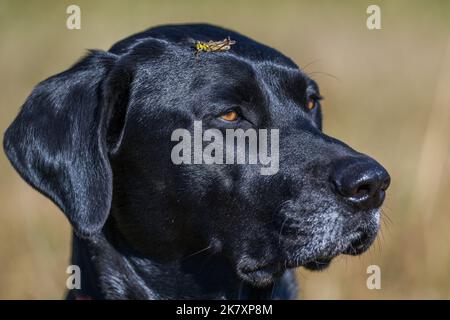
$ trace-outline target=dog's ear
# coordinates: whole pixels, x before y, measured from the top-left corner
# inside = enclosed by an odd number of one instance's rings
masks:
[[[17,117],[7,130],[4,137],[4,149],[9,159],[15,168],[26,181],[39,191],[50,198],[65,214],[73,226],[75,233],[82,237],[89,237],[102,229],[110,211],[112,196],[112,172],[108,158],[109,145],[116,147],[121,135],[120,131],[123,124],[124,111],[117,109],[117,101],[127,99],[127,91],[121,83],[128,81],[126,73],[115,72],[114,81],[107,80],[118,59],[116,55],[98,51],[94,51],[69,69],[40,83],[33,91],[26,101]],[[107,139],[108,131],[111,131],[111,136]],[[112,83],[113,88],[106,87]]]

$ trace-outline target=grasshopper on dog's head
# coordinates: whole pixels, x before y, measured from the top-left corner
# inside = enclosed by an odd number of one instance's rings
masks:
[[[202,52],[214,52],[227,51],[231,49],[231,45],[235,45],[236,41],[230,39],[230,37],[228,37],[220,41],[213,41],[211,40],[207,42],[205,42],[193,40],[196,51],[196,56],[197,56]]]

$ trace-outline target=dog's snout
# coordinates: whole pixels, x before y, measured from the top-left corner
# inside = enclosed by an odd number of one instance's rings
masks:
[[[384,200],[386,190],[389,186],[390,182],[390,177],[387,171],[378,163],[374,160],[368,157],[360,157],[358,158],[346,158],[338,160],[334,164],[331,179],[335,192],[352,204],[362,209],[370,209],[380,207]]]

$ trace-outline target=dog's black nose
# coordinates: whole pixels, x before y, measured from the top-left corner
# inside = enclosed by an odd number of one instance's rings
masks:
[[[333,172],[331,176],[331,181],[333,185],[335,192],[346,199],[346,200],[362,209],[371,209],[380,207],[384,200],[386,190],[389,186],[390,182],[390,177],[387,171],[378,163],[374,160],[368,157],[359,157],[357,158],[346,158],[340,159],[333,164]]]

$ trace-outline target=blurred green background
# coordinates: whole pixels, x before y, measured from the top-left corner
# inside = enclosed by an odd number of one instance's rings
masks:
[[[0,131],[3,133],[36,83],[65,69],[91,48],[107,50],[113,43],[131,34],[159,24],[191,22],[208,22],[231,28],[280,50],[292,58],[319,83],[324,97],[324,128],[327,133],[345,141],[358,150],[373,156],[389,170],[393,180],[384,209],[382,233],[370,251],[359,257],[338,257],[328,270],[317,273],[299,270],[302,299],[331,299],[450,298],[450,5],[450,1],[247,1],[10,1],[0,0]],[[70,250],[70,228],[68,222],[53,204],[30,187],[15,173],[2,152],[0,158],[0,298],[57,299],[63,297]],[[366,26],[366,9],[371,3],[381,6],[382,30],[368,30]],[[81,7],[81,30],[67,30],[66,25],[66,7],[74,3]],[[381,290],[369,290],[366,286],[366,268],[373,263],[381,268]]]

